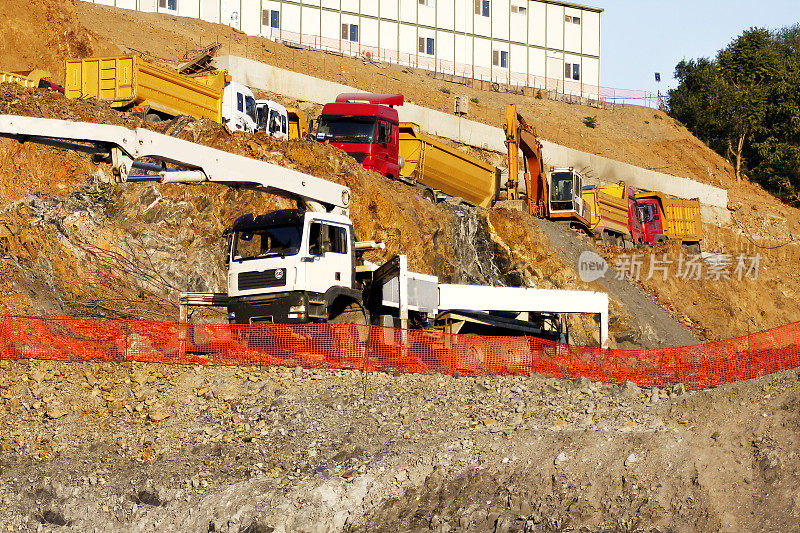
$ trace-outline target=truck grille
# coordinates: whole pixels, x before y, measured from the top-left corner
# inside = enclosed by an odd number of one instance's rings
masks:
[[[350,155],[360,163],[364,164],[363,163],[365,160],[369,155],[369,153],[363,152],[351,152]]]
[[[238,275],[238,286],[239,290],[250,290],[260,288],[264,288],[277,287],[286,285],[286,268],[274,269],[258,272],[243,272]]]

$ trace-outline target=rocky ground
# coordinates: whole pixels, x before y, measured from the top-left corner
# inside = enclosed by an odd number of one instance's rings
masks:
[[[611,385],[586,380],[564,381],[541,376],[482,378],[384,374],[267,367],[218,367],[2,361],[0,371],[0,520],[8,531],[56,531],[65,525],[80,531],[503,531],[770,531],[794,529],[800,516],[800,410],[800,374],[796,370],[703,391],[641,389],[630,383]]]

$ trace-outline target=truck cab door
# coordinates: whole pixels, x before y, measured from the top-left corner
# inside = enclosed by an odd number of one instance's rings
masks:
[[[353,274],[351,240],[351,227],[344,225],[320,221],[312,221],[308,226],[308,245],[309,259],[305,260],[305,270],[306,290],[318,293],[324,293],[333,286],[353,287]]]

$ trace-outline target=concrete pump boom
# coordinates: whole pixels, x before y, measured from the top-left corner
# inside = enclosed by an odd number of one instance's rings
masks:
[[[314,211],[335,211],[346,215],[352,195],[348,187],[277,165],[205,146],[141,128],[131,129],[120,126],[0,114],[0,136],[17,139],[21,142],[33,142],[92,154],[95,158],[111,164],[116,178],[120,181],[158,181],[162,183],[193,183],[208,182],[244,186],[298,200],[306,209]],[[131,171],[137,168],[157,174],[132,175]]]

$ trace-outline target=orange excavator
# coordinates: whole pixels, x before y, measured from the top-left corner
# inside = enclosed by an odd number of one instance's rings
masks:
[[[517,111],[515,104],[508,104],[506,111],[506,120],[505,127],[509,178],[507,183],[508,199],[519,199],[519,152],[523,154],[527,210],[531,215],[543,218],[567,220],[572,224],[587,230],[590,226],[591,212],[582,195],[584,177],[572,168],[555,168],[546,172],[542,156],[542,145],[534,130]]]

